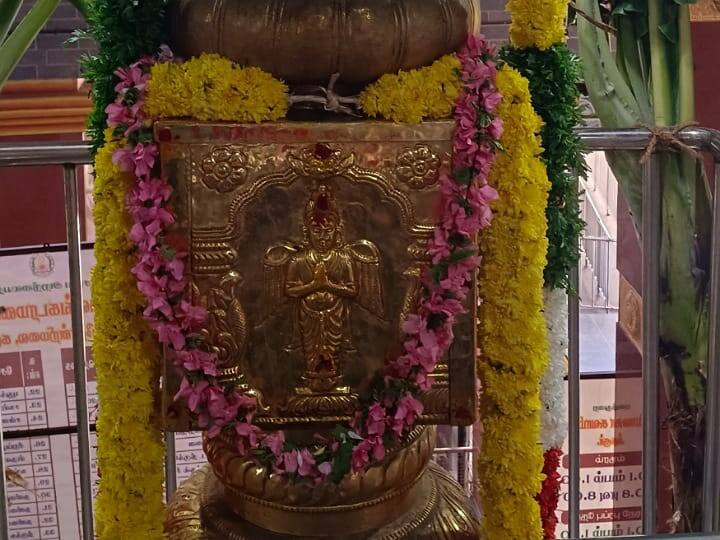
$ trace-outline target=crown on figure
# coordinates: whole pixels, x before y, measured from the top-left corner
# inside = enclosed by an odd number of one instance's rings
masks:
[[[306,205],[305,212],[305,224],[309,226],[312,225],[325,225],[332,223],[337,225],[341,225],[341,216],[331,189],[328,185],[323,183],[318,186],[311,196]]]

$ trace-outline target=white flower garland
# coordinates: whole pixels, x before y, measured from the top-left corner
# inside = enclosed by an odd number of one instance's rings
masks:
[[[565,399],[564,393],[565,359],[568,343],[568,327],[567,323],[568,309],[568,300],[567,293],[562,289],[546,289],[544,291],[544,314],[546,323],[549,355],[548,365],[541,384],[542,413],[541,418],[541,442],[545,451],[554,448],[562,448],[567,432],[567,423]]]

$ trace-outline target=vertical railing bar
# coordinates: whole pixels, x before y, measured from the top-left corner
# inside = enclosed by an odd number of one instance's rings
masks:
[[[462,453],[458,453],[457,458],[457,477],[458,481],[461,485],[465,485],[466,467],[466,455]],[[457,446],[462,447],[466,446],[467,442],[467,431],[465,426],[458,426],[457,431]]]
[[[642,222],[642,311],[643,357],[642,361],[643,397],[643,534],[650,535],[656,532],[657,471],[658,417],[659,326],[659,277],[660,255],[661,199],[661,186],[659,176],[658,156],[653,154],[643,167],[642,204],[643,217]]]
[[[709,317],[709,340],[708,369],[706,391],[706,440],[704,458],[703,498],[703,532],[715,532],[720,530],[720,380],[720,316],[720,162],[715,161],[714,166],[714,205],[712,230]]]
[[[2,472],[0,480],[0,540],[9,540],[9,529],[7,509],[7,488],[5,478],[5,465],[4,448],[3,431],[0,424],[0,465]]]
[[[176,459],[175,437],[175,433],[170,431],[166,431],[165,436],[165,476],[166,502],[169,503],[177,488]]]
[[[77,182],[75,165],[63,164],[64,174],[65,200],[70,286],[73,356],[75,391],[76,417],[78,432],[78,449],[82,521],[82,532],[84,540],[94,540],[93,523],[92,491],[90,453],[89,426],[86,380],[86,351],[80,241],[80,216],[78,203]]]
[[[579,427],[580,411],[580,361],[579,346],[580,332],[579,319],[580,315],[579,264],[571,268],[569,277],[571,290],[574,294],[568,294],[568,353],[569,357],[568,376],[568,423],[569,431],[568,435],[569,469],[569,538],[579,538],[580,530],[580,431]]]

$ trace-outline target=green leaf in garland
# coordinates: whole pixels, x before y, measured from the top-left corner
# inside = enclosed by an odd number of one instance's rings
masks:
[[[461,185],[466,186],[470,185],[473,177],[473,172],[471,168],[467,167],[458,169],[453,172],[453,177],[456,182]]]
[[[166,12],[168,4],[166,0],[94,0],[86,4],[89,24],[88,32],[98,45],[98,51],[95,55],[84,58],[81,63],[83,75],[92,85],[93,108],[88,121],[88,132],[91,138],[93,154],[104,144],[104,131],[107,119],[105,108],[117,98],[114,89],[117,82],[114,72],[120,67],[128,66],[143,56],[155,54],[163,43],[167,43],[168,23]]]
[[[580,71],[579,59],[563,44],[558,44],[546,50],[506,47],[501,52],[501,58],[515,68],[529,80],[533,106],[545,123],[541,133],[544,149],[543,156],[551,186],[547,207],[548,237],[549,244],[544,279],[546,287],[570,289],[569,270],[579,262],[579,237],[584,225],[580,216],[575,174],[584,175],[586,169],[581,142],[574,128],[582,122],[578,106]],[[616,8],[628,13],[636,7],[632,0],[616,3]]]

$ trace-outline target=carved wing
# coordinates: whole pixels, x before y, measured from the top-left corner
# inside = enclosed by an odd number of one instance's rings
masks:
[[[264,258],[264,299],[265,303],[263,317],[266,318],[276,312],[279,307],[286,303],[289,299],[286,295],[285,288],[288,264],[294,254],[297,253],[297,249],[289,244],[278,244],[267,249]]]
[[[360,305],[381,319],[385,319],[385,312],[379,268],[380,255],[378,249],[371,241],[361,240],[348,246],[349,251],[352,258],[357,290],[358,291],[357,300]]]

